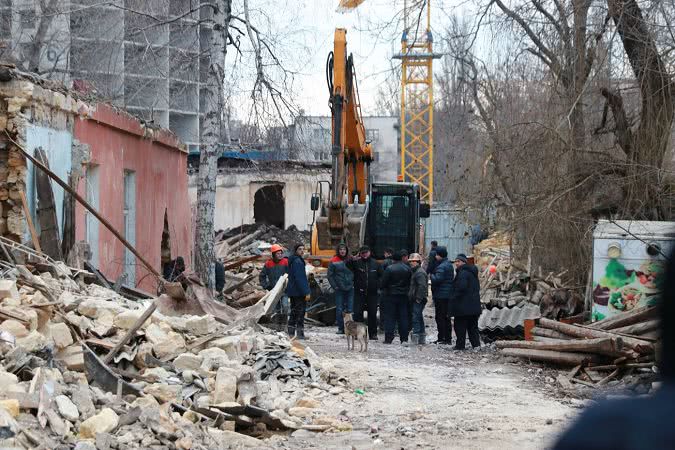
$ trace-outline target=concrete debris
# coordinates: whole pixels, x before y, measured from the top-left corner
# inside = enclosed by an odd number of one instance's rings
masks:
[[[49,448],[101,448],[107,449],[164,447],[205,449],[217,446],[263,448],[271,445],[243,433],[263,436],[261,429],[292,432],[303,426],[302,419],[320,411],[320,403],[310,391],[328,392],[337,378],[310,349],[290,341],[286,335],[259,326],[256,322],[268,312],[285,288],[285,277],[257,304],[237,310],[228,310],[225,319],[211,315],[183,315],[170,309],[157,310],[139,327],[138,322],[152,300],[124,296],[98,284],[97,276],[62,267],[57,270],[42,261],[39,265],[26,265],[4,272],[8,279],[0,281],[0,334],[0,384],[4,389],[0,401],[0,425],[14,429],[14,437],[22,429],[32,436],[40,436]],[[36,444],[25,437],[7,440],[0,437],[0,447],[32,448]],[[208,295],[195,299],[191,283],[184,301],[201,305],[215,300]],[[132,335],[107,364],[104,359],[131,329]],[[245,266],[235,264],[235,269],[241,273]],[[228,269],[228,277],[241,277]],[[14,417],[31,419],[16,422]]]

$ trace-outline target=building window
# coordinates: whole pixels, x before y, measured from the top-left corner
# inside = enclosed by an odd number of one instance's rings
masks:
[[[370,143],[374,143],[378,142],[379,138],[379,129],[366,129],[366,140],[372,142]]]
[[[132,171],[124,170],[124,202],[123,206],[124,224],[124,237],[131,245],[135,245],[136,241],[136,185],[136,174]],[[129,249],[125,248],[124,272],[126,276],[126,284],[130,286],[135,286],[135,270],[136,264],[135,257]]]

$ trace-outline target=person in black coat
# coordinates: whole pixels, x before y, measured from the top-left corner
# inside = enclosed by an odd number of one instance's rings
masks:
[[[381,266],[371,255],[370,247],[364,245],[359,250],[359,256],[349,261],[348,265],[352,270],[354,274],[354,320],[359,321],[363,321],[363,306],[367,312],[368,329],[369,340],[378,340],[377,314],[379,305],[378,290],[383,271]],[[382,309],[379,314],[383,316]]]
[[[438,246],[438,242],[434,240],[430,244],[430,250],[428,256],[426,268],[426,273],[430,275],[433,273],[437,265],[436,254]]]
[[[459,254],[454,261],[456,272],[453,288],[453,293],[451,301],[451,313],[454,317],[454,326],[456,338],[455,350],[465,350],[466,336],[468,332],[470,342],[473,348],[480,347],[480,338],[478,328],[478,319],[481,313],[480,292],[480,285],[478,275],[478,269],[472,264],[468,264],[467,257],[463,254]]]
[[[451,336],[450,301],[454,276],[454,270],[453,265],[447,260],[447,249],[442,246],[436,247],[436,253],[435,257],[437,262],[434,272],[430,275],[433,300],[435,309],[435,316],[438,332],[438,337],[436,342],[439,344],[451,344]]]
[[[397,323],[401,343],[407,342],[409,330],[408,319],[408,295],[410,286],[411,272],[409,266],[402,261],[403,255],[401,252],[396,252],[393,257],[394,261],[384,272],[382,279],[381,285],[383,292],[383,297],[382,306],[384,310],[385,320],[385,344],[391,344],[394,338],[395,331]]]
[[[305,339],[304,330],[304,318],[306,310],[306,298],[310,293],[310,288],[308,279],[306,274],[304,256],[304,245],[300,244],[296,244],[294,248],[293,255],[289,258],[288,269],[288,283],[286,289],[286,294],[290,297],[291,309],[288,326],[288,333],[291,338],[295,336],[299,339]]]
[[[553,450],[662,450],[675,448],[675,428],[672,421],[675,416],[675,251],[670,256],[666,276],[664,290],[660,301],[661,335],[662,348],[659,366],[662,386],[645,398],[632,398],[599,402],[585,410],[570,428],[563,434],[555,445]]]

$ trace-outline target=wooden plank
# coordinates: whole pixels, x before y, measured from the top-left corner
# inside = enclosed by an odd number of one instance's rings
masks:
[[[31,239],[34,247],[37,252],[42,252],[37,232],[34,225],[28,206],[26,198],[24,191],[20,189],[19,192],[22,204],[24,215],[31,235]]]
[[[63,260],[61,249],[61,242],[57,218],[57,214],[54,196],[50,179],[48,175],[41,171],[35,171],[35,178],[37,197],[37,214],[40,227],[40,244],[44,253],[56,260]],[[44,165],[49,169],[49,164],[46,153],[43,149],[39,147],[35,149],[35,157]]]
[[[141,327],[149,318],[153,314],[157,307],[157,300],[154,300],[150,306],[146,310],[143,314],[137,321],[132,328],[128,330],[128,331],[112,350],[103,358],[103,363],[107,365],[114,357],[119,351],[136,333]]]
[[[246,263],[258,260],[261,257],[257,255],[252,255],[254,256],[250,256],[239,259],[236,261],[224,265],[224,270],[231,270],[239,267]]]

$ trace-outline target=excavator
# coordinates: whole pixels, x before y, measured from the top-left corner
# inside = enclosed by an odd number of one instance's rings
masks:
[[[332,119],[331,151],[332,157],[331,181],[317,183],[317,191],[312,195],[311,208],[314,214],[311,237],[311,260],[314,265],[327,265],[338,244],[345,243],[352,252],[364,244],[369,246],[374,257],[381,259],[386,247],[419,252],[421,240],[420,218],[429,217],[429,205],[421,203],[419,186],[412,183],[397,182],[387,183],[372,183],[370,177],[370,165],[373,160],[373,147],[366,139],[366,132],[362,117],[353,55],[347,53],[346,29],[336,28],[334,38],[334,49],[329,54],[326,66],[326,76],[330,94],[329,103]]]

